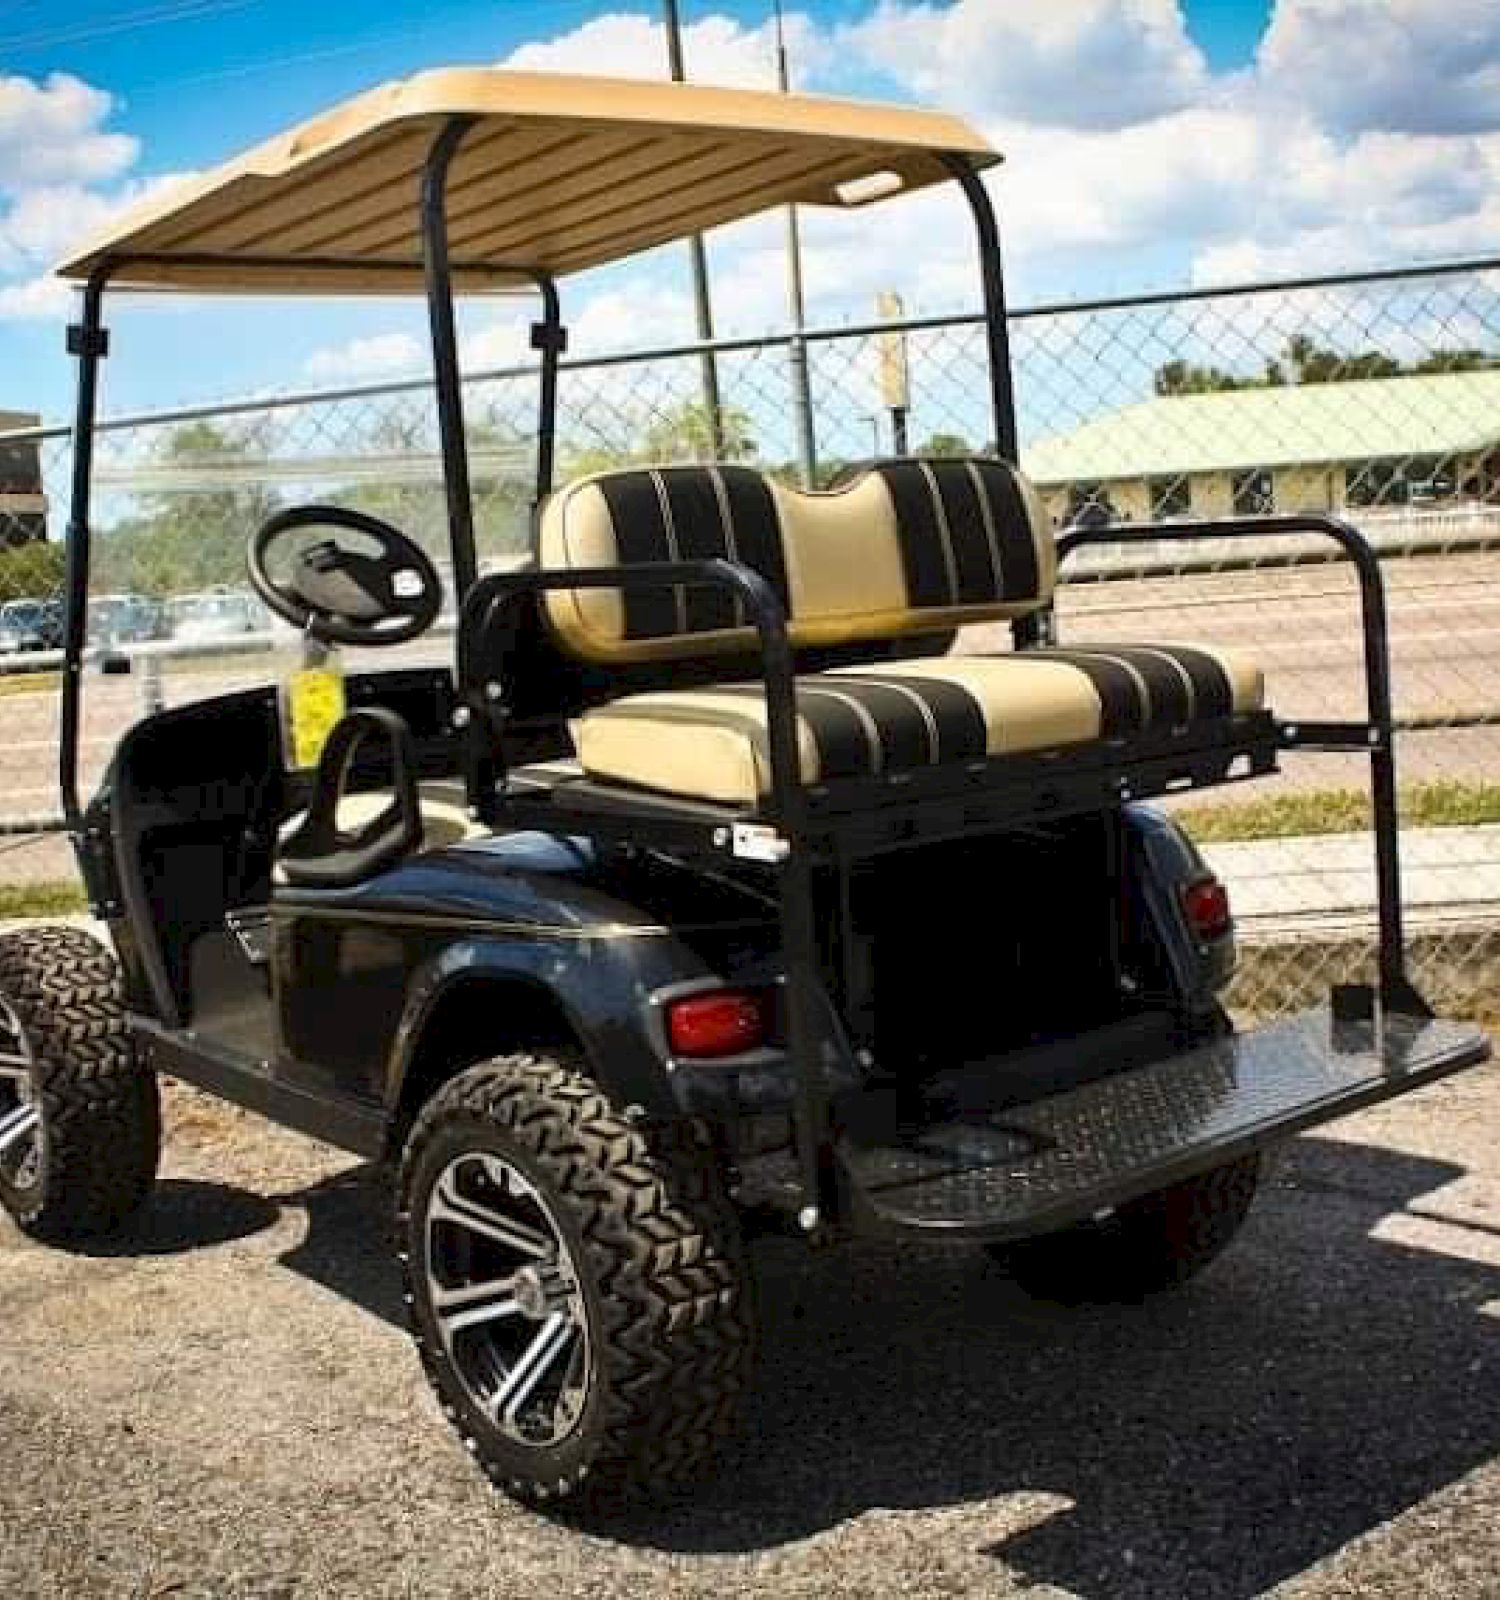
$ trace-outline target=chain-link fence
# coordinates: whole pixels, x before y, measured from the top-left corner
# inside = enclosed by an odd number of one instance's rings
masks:
[[[1408,899],[1420,971],[1429,986],[1465,1009],[1500,1008],[1500,379],[1500,261],[1022,310],[1011,321],[1022,458],[1059,522],[1146,521],[1323,509],[1352,518],[1385,554],[1402,747]],[[144,710],[271,678],[276,635],[242,583],[246,536],[278,505],[327,499],[385,516],[445,560],[444,508],[431,388],[414,381],[109,421],[100,436],[82,765],[86,784],[98,776],[121,730]],[[702,346],[565,363],[556,446],[561,477],[632,462],[715,457],[752,461],[790,481],[828,486],[863,459],[902,452],[950,453],[991,447],[984,334],[977,318],[949,316],[714,345],[721,411],[704,406]],[[1357,591],[1331,546],[1285,538],[1245,544],[1099,546],[1077,558],[1059,602],[1064,639],[1202,641],[1245,648],[1266,667],[1269,703],[1286,719],[1363,715]],[[1367,960],[1373,893],[1359,758],[1289,754],[1282,777],[1179,802],[1237,893],[1246,956],[1239,1000],[1251,1011],[1291,1005]],[[0,831],[14,836],[55,815],[56,674],[68,436],[61,430],[0,433]],[[517,560],[528,546],[536,403],[533,368],[477,375],[466,390],[482,563]],[[68,873],[62,848],[0,839],[0,881]],[[436,661],[450,646],[442,635],[407,654]],[[999,647],[999,631],[974,631],[959,648]],[[100,664],[123,655],[135,670],[106,676]],[[809,440],[797,422],[808,399],[815,424]]]

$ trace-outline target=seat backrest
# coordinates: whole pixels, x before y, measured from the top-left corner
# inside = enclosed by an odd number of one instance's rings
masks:
[[[948,631],[962,624],[1020,617],[1050,602],[1057,563],[1051,522],[1033,486],[1010,464],[987,457],[901,459],[874,464],[834,491],[809,492],[787,487],[750,467],[729,464],[626,469],[575,480],[548,499],[539,524],[539,563],[544,569],[561,570],[712,558],[742,561],[765,577],[787,608],[793,645],[812,648]],[[553,632],[568,653],[590,662],[625,664],[754,651],[755,638],[737,598],[727,591],[662,589],[550,591],[545,611]]]

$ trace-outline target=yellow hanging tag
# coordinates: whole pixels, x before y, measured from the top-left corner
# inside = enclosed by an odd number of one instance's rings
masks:
[[[316,765],[332,731],[346,713],[345,676],[336,666],[323,665],[296,669],[283,681],[283,725],[286,732],[286,757],[289,767],[295,770],[311,769]]]

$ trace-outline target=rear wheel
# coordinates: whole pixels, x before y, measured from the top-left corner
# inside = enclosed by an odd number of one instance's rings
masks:
[[[1036,1297],[1069,1305],[1093,1301],[1134,1301],[1184,1283],[1210,1265],[1233,1241],[1248,1215],[1261,1179],[1262,1158],[1255,1153],[1124,1204],[1106,1217],[1037,1238],[989,1248],[989,1252],[1026,1291]]]
[[[135,1212],[152,1188],[160,1153],[159,1104],[155,1077],[138,1063],[127,1027],[115,961],[96,940],[78,929],[50,927],[0,936],[0,1204],[29,1235],[49,1241],[79,1239],[111,1231]]]
[[[736,1220],[723,1196],[711,1152],[685,1134],[651,1139],[618,1112],[592,1082],[560,1061],[512,1056],[471,1069],[438,1091],[413,1128],[402,1165],[398,1227],[411,1326],[430,1379],[455,1428],[497,1484],[526,1502],[562,1501],[581,1493],[613,1499],[693,1479],[732,1428],[747,1381],[753,1342],[748,1276]]]

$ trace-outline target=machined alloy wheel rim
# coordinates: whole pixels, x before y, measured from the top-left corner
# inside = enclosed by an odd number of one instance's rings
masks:
[[[40,1180],[43,1162],[45,1133],[36,1089],[35,1056],[24,1028],[12,1005],[0,996],[0,1176],[15,1191],[31,1190]]]
[[[520,1444],[537,1448],[555,1445],[575,1428],[582,1414],[590,1380],[590,1343],[587,1311],[575,1263],[552,1209],[522,1172],[502,1156],[476,1151],[450,1160],[427,1196],[425,1219],[426,1287],[432,1316],[448,1359],[474,1405],[500,1430]]]

